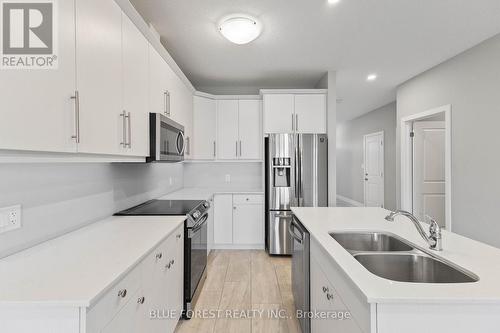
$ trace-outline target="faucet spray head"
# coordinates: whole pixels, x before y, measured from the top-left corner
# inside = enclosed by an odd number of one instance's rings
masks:
[[[396,212],[391,212],[390,214],[385,217],[385,220],[390,222],[394,222],[394,218],[396,214]]]

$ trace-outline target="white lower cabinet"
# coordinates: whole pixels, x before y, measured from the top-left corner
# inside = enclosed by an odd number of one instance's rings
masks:
[[[107,293],[98,300],[96,304],[87,311],[86,324],[86,333],[140,333],[144,332],[153,333],[166,333],[174,331],[181,314],[183,303],[183,267],[184,245],[184,226],[181,225],[161,244]]]
[[[214,197],[214,247],[219,248],[262,248],[264,243],[263,195],[217,194]]]

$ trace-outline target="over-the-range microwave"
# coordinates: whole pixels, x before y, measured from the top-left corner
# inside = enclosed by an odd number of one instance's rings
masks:
[[[150,113],[150,156],[145,160],[148,162],[176,162],[183,161],[186,142],[184,134],[184,127],[178,123],[159,113]]]

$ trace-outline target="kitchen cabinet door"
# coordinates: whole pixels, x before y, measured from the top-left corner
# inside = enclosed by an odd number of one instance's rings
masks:
[[[77,0],[76,5],[76,48],[77,88],[79,92],[80,120],[80,141],[77,151],[87,153],[112,154],[120,154],[121,130],[123,124],[121,115],[122,111],[122,49],[121,45],[122,21],[122,12],[119,6],[112,0]]]
[[[125,125],[120,129],[124,137],[122,140],[126,145],[123,149],[126,154],[137,156],[149,156],[149,124],[148,101],[149,96],[148,85],[148,43],[146,39],[126,14],[122,13],[122,44],[123,78],[123,109],[126,113]]]
[[[104,333],[135,333],[141,330],[137,330],[139,323],[143,323],[141,313],[144,304],[140,304],[138,301],[139,295],[143,295],[139,292],[132,295],[129,301],[103,329],[101,332]]]
[[[233,243],[240,245],[251,245],[264,244],[264,231],[263,210],[263,206],[259,204],[250,204],[248,205],[234,205],[233,214]]]
[[[76,152],[76,142],[72,137],[75,133],[75,104],[71,97],[75,92],[75,14],[74,1],[61,1],[57,2],[58,10],[58,65],[58,69],[26,70],[0,70],[0,108],[1,112],[0,131],[0,149],[63,152]]]
[[[326,94],[299,94],[295,96],[294,108],[295,110],[295,130],[299,133],[315,133],[322,134],[326,133]]]
[[[261,127],[262,122],[261,111],[261,101],[257,100],[239,100],[239,159],[244,159],[253,160],[262,159],[262,136],[263,138]]]
[[[336,312],[342,315],[349,311],[340,298],[340,296],[331,284],[317,261],[311,255],[310,262],[310,297],[311,311],[325,312],[332,313]],[[347,333],[362,333],[362,331],[354,320],[351,315],[349,318],[341,319],[330,318],[326,319],[313,318],[311,321],[311,332],[320,333],[338,332]]]
[[[169,99],[168,84],[168,65],[152,45],[149,45],[149,112],[154,113],[160,113],[168,116]]]
[[[214,242],[216,245],[221,244],[233,244],[233,201],[232,195],[228,194],[223,195],[215,195],[214,200]]]
[[[264,104],[263,108],[264,116],[264,133],[292,133],[294,130],[294,94],[266,94],[263,98]]]
[[[216,101],[208,98],[198,96],[194,96],[193,115],[193,132],[194,136],[192,141],[193,145],[193,158],[203,160],[213,160],[216,156]]]
[[[218,159],[233,160],[239,158],[239,147],[238,124],[238,100],[217,100],[217,134],[218,132],[217,145],[218,151],[217,155]]]

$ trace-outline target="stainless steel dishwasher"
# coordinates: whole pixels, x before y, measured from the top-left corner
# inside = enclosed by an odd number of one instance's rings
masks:
[[[294,216],[289,227],[289,232],[293,239],[292,252],[292,288],[296,310],[307,314],[310,310],[310,235],[306,228],[301,223],[298,219]],[[301,327],[302,333],[310,333],[310,321],[309,316],[299,316],[299,322]]]

